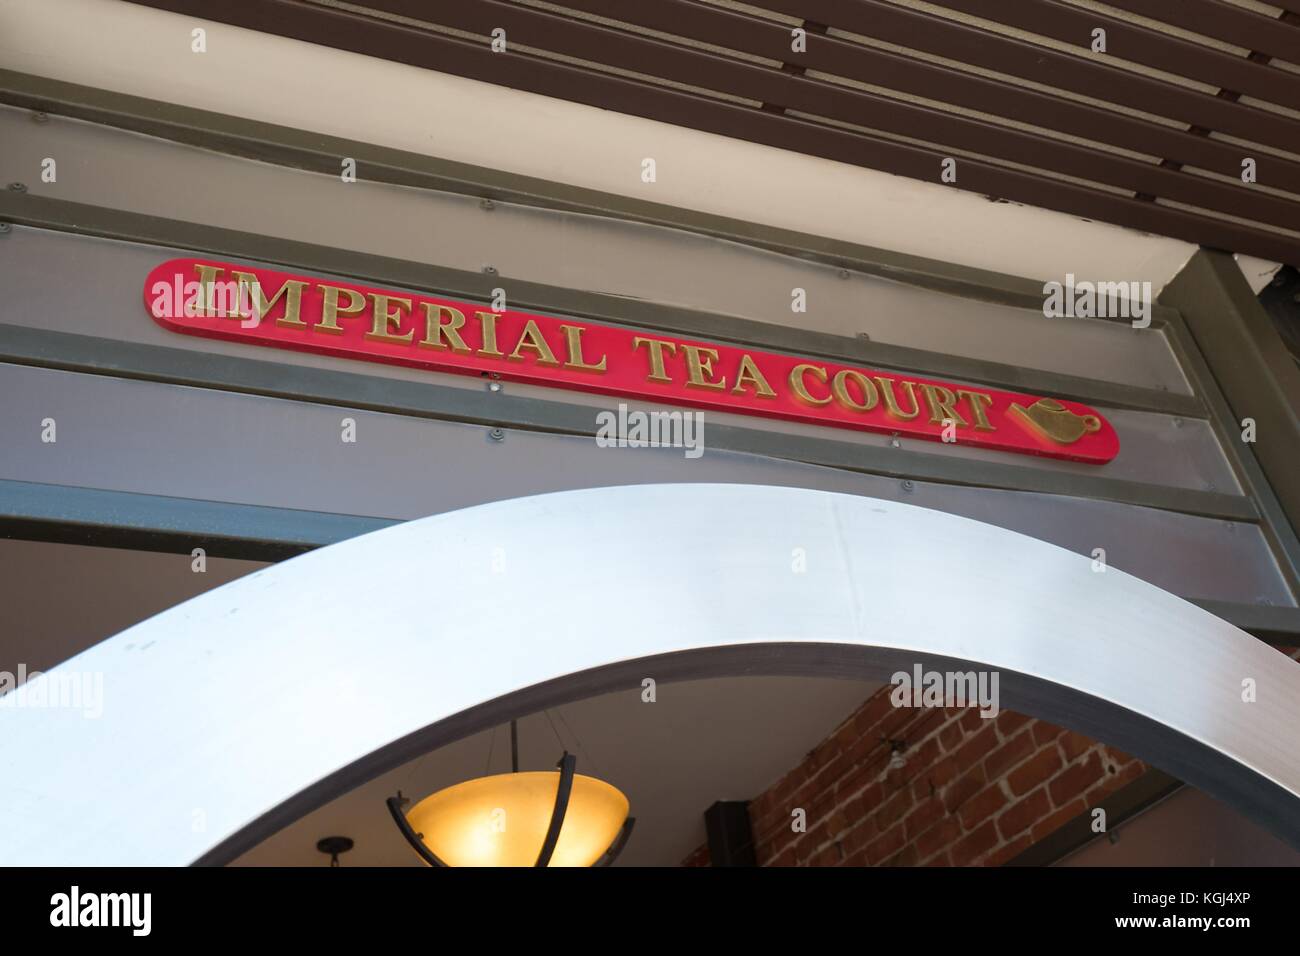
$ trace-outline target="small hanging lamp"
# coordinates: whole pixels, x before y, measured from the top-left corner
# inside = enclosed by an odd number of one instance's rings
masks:
[[[576,758],[565,751],[556,771],[518,772],[517,722],[511,721],[512,773],[485,776],[462,782],[429,795],[406,812],[408,801],[400,792],[386,801],[394,821],[410,845],[430,866],[606,866],[613,862],[624,847],[635,821],[628,815],[630,803],[620,790],[594,777],[575,774]]]

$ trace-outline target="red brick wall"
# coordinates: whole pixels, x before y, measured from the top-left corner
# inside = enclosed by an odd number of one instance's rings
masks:
[[[759,866],[1000,865],[1144,773],[1147,766],[1123,752],[1043,721],[1006,711],[991,719],[980,718],[977,708],[895,708],[890,701],[893,685],[884,685],[794,768],[749,804]],[[890,768],[891,740],[905,741],[904,767]],[[691,866],[709,866],[708,846],[702,846],[683,862]],[[806,812],[806,833],[792,831],[792,811],[800,807]],[[1300,649],[1278,648],[1281,653],[1300,661]]]
[[[889,700],[893,687],[886,684],[790,772],[750,803],[759,865],[999,865],[1146,771],[1144,764],[1127,754],[1040,720],[1003,710],[996,718],[981,718],[976,708],[895,708]],[[904,767],[890,768],[891,740],[905,741]],[[806,810],[806,833],[792,831],[793,809]],[[685,861],[690,865],[707,865],[707,848]]]

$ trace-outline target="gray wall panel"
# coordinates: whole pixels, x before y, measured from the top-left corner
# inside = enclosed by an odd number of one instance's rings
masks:
[[[687,460],[680,449],[606,449],[589,439],[512,430],[497,442],[481,427],[185,387],[0,364],[0,478],[282,507],[408,519],[485,502],[556,490],[644,482],[736,482],[796,486],[900,500],[971,517],[1037,537],[1086,555],[1104,547],[1108,563],[1186,597],[1293,606],[1274,560],[1257,526],[1083,499],[915,482],[909,491],[896,480],[709,449],[700,460]],[[341,442],[340,421],[347,416],[357,420],[357,443]],[[57,421],[57,443],[41,442],[41,420]]]
[[[500,203],[489,213],[475,198],[366,181],[364,166],[358,182],[269,165],[58,116],[34,125],[27,111],[0,105],[0,181],[24,181],[34,194],[420,261],[473,271],[490,264],[506,277],[615,294],[847,336],[866,333],[877,341],[1186,394],[1191,390],[1162,331],[1081,319],[1045,319],[1040,312],[962,299],[855,272],[845,281],[836,268],[664,227]],[[41,161],[48,156],[58,161],[59,179],[54,185],[40,182]],[[807,290],[808,313],[791,313],[791,289]]]
[[[143,279],[153,267],[169,258],[190,254],[186,251],[16,226],[0,245],[0,283],[5,303],[0,321],[114,339],[321,368],[364,370],[367,374],[474,389],[483,387],[475,378],[192,337],[173,333],[158,326],[145,312],[142,300]],[[1121,441],[1120,457],[1104,467],[1022,456],[962,445],[900,439],[901,446],[931,453],[1065,473],[1097,475],[1199,490],[1239,493],[1241,488],[1206,420],[1097,406],[1114,424]],[[710,413],[710,421],[792,434],[816,434],[839,441],[879,447],[891,441],[887,436],[752,417]],[[617,404],[608,397],[508,383],[511,394],[563,400],[597,409]],[[69,262],[75,263],[74,280],[69,282]]]

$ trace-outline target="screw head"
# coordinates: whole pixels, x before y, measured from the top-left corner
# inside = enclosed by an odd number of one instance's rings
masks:
[[[8,184],[8,189],[13,192],[23,193],[27,191],[26,185],[20,182],[12,182]]]
[[[49,120],[48,114],[42,111],[39,111],[34,113],[32,117],[34,122],[41,124],[47,123]]]
[[[912,480],[904,480],[902,483],[902,487],[904,491],[909,493],[914,490],[914,484]]]
[[[480,207],[486,211],[491,211],[495,209],[495,202],[491,199],[485,198],[480,201]]]
[[[11,230],[11,225],[8,223],[0,223],[0,234],[8,234]]]
[[[490,265],[484,265],[482,270],[484,274],[491,275],[496,275],[498,270],[494,266]]]
[[[489,431],[489,437],[494,441],[503,441],[505,436],[503,429],[499,428],[494,428]]]
[[[488,384],[489,391],[494,392],[498,392],[502,391],[503,385],[498,381],[493,381]]]
[[[851,277],[851,273],[846,269],[840,269],[837,274],[840,279],[845,280],[849,279]]]

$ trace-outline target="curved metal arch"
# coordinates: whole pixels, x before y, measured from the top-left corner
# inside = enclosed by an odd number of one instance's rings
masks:
[[[522,713],[619,687],[638,694],[641,680],[733,674],[809,674],[884,679],[897,669],[997,669],[1003,706],[1056,721],[1130,751],[1229,803],[1300,847],[1300,751],[1290,734],[1300,723],[1300,665],[1209,613],[1113,568],[1095,574],[1090,559],[1014,532],[928,509],[867,498],[777,487],[699,484],[603,488],[511,500],[410,522],[297,557],[185,602],[100,644],[35,680],[49,682],[86,672],[104,675],[103,715],[95,721],[68,709],[0,708],[0,863],[107,865],[225,863],[300,815],[427,750]],[[1254,681],[1255,701],[1242,700],[1246,680]]]

